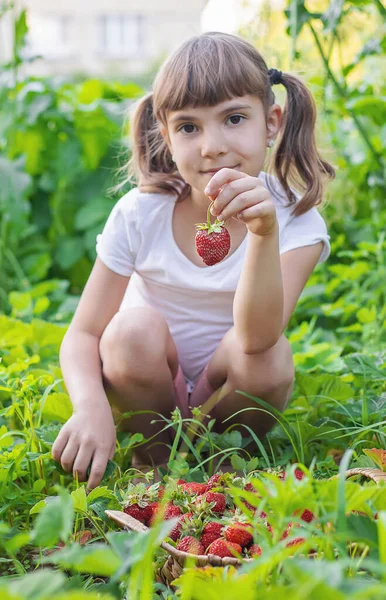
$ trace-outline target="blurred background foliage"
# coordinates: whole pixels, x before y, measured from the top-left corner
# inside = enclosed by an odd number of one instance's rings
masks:
[[[288,326],[292,330],[306,319],[311,322],[307,335],[314,343],[321,341],[336,345],[336,334],[344,334],[339,338],[343,353],[366,346],[376,348],[386,338],[385,183],[386,100],[385,95],[385,7],[377,0],[334,0],[330,2],[290,0],[284,9],[274,9],[272,3],[263,1],[255,17],[238,32],[261,51],[269,66],[298,74],[310,87],[318,107],[317,135],[320,152],[337,170],[336,180],[329,184],[321,212],[327,223],[332,243],[332,253],[328,261],[319,267],[309,281]],[[26,12],[22,11],[14,19],[15,39],[12,60],[1,68],[0,91],[0,312],[28,321],[36,317],[61,323],[69,323],[96,257],[95,242],[114,204],[128,187],[113,195],[109,189],[118,182],[116,169],[128,159],[130,150],[124,116],[131,103],[150,87],[154,71],[136,81],[78,78],[44,78],[23,75],[23,51],[27,29]],[[280,104],[285,103],[285,92],[277,85],[274,91]]]

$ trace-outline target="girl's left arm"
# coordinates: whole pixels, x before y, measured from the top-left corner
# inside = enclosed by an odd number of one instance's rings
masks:
[[[283,317],[284,299],[279,247],[279,229],[277,222],[271,233],[264,235],[257,235],[249,231],[246,251],[242,270],[234,297],[233,310],[234,324],[237,336],[247,354],[251,354],[263,351],[274,345],[281,336],[283,328]]]
[[[297,301],[321,255],[323,243],[293,249],[280,255],[279,246],[279,227],[274,203],[270,194],[259,179],[233,169],[224,168],[217,172],[210,181],[204,192],[214,201],[211,209],[212,215],[217,215],[220,222],[232,218],[241,218],[247,227],[247,247],[241,273],[235,294],[233,306],[233,315],[236,335],[246,353],[251,354],[264,351],[276,344],[283,332],[296,305]]]

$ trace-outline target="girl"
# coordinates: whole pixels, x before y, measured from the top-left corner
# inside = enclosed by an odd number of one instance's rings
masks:
[[[311,93],[297,77],[268,68],[263,58],[252,45],[233,35],[211,32],[187,40],[163,65],[154,82],[153,90],[138,103],[131,120],[132,156],[129,166],[129,180],[135,175],[138,185],[117,201],[97,242],[97,259],[60,350],[60,367],[75,411],[58,435],[52,450],[53,457],[85,482],[87,467],[92,463],[88,485],[91,489],[100,483],[108,460],[114,456],[116,435],[111,405],[118,411],[154,411],[169,416],[177,405],[185,418],[191,415],[190,407],[202,406],[212,396],[211,411],[218,432],[237,422],[247,434],[247,426],[262,437],[274,424],[265,411],[243,410],[257,405],[237,389],[262,399],[281,412],[286,406],[293,390],[294,370],[291,348],[283,333],[303,289],[315,266],[327,259],[331,250],[326,225],[316,207],[323,199],[323,176],[335,177],[333,168],[319,156],[314,140],[315,106]],[[212,200],[211,214],[224,221],[232,240],[228,256],[218,263],[207,267],[195,250],[196,223],[207,221],[207,209]],[[136,453],[133,463],[159,465],[167,460],[170,434],[165,432]],[[146,413],[124,420],[123,427],[132,432],[142,432],[147,438],[160,431],[163,422],[152,423],[154,415]],[[272,85],[284,85],[287,96],[283,110],[275,101]],[[276,177],[263,171],[267,151],[275,142],[276,148],[271,157]],[[237,416],[223,424],[225,419],[238,412]],[[302,194],[288,186],[293,182]]]

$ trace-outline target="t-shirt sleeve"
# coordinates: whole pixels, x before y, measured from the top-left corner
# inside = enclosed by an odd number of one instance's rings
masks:
[[[140,240],[137,221],[136,193],[136,187],[119,199],[113,208],[104,226],[102,233],[97,235],[96,240],[96,250],[97,254],[104,264],[113,271],[124,276],[131,276],[135,270],[135,263]]]
[[[317,264],[324,262],[329,256],[331,251],[330,242],[330,237],[328,233],[326,223],[315,206],[305,213],[299,216],[294,216],[290,217],[283,230],[280,237],[280,254],[299,247],[313,245],[321,241],[323,242],[323,249]]]

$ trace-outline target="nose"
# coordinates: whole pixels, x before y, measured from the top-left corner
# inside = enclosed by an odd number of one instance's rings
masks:
[[[208,157],[212,158],[224,154],[226,154],[228,150],[226,142],[221,132],[218,128],[208,130],[203,133],[201,143],[201,155],[203,158]]]

